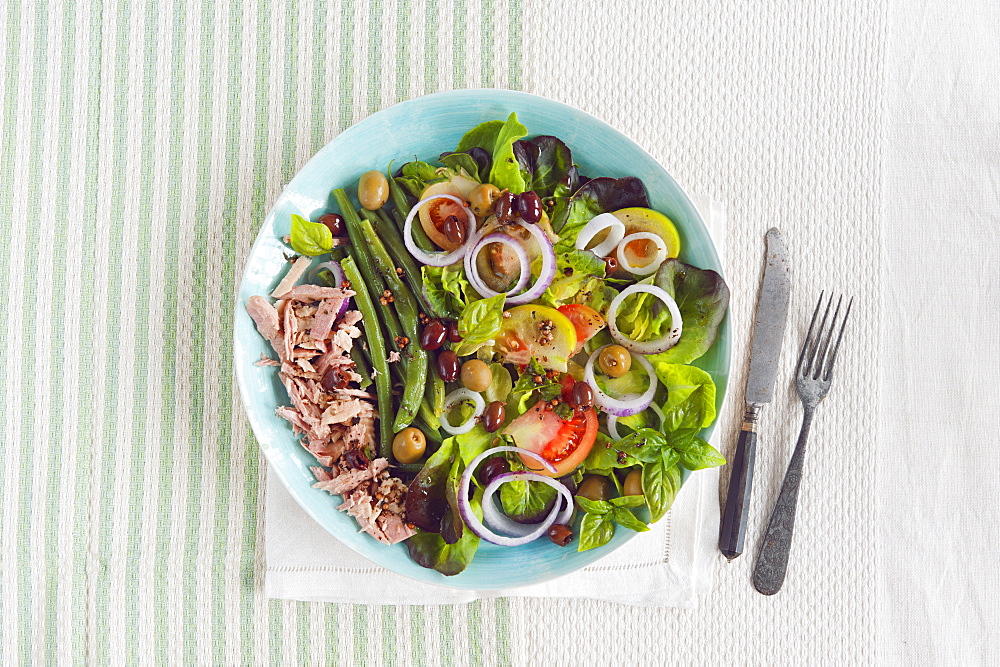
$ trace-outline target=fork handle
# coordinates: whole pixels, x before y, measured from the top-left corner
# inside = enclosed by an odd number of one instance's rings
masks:
[[[755,456],[757,434],[754,430],[754,422],[745,420],[739,434],[737,446],[730,477],[719,543],[719,549],[730,562],[743,552],[746,531],[747,517],[750,503]]]
[[[757,591],[765,595],[774,595],[779,591],[785,578],[792,540],[799,488],[802,475],[806,445],[813,414],[810,408],[804,412],[802,425],[796,446],[788,466],[778,498],[771,515],[757,559],[753,575],[753,584]]]

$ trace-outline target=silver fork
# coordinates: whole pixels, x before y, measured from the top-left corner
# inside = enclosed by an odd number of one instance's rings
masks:
[[[831,348],[834,333],[837,329],[843,296],[838,299],[829,327],[826,327],[834,296],[829,297],[816,336],[812,335],[825,295],[821,293],[800,353],[796,369],[796,387],[803,405],[803,420],[797,443],[785,475],[779,496],[769,521],[754,569],[753,585],[761,594],[772,595],[779,591],[784,581],[791,545],[799,486],[801,480],[806,444],[816,407],[830,389],[834,367],[846,324],[853,302],[853,297],[848,304],[840,324],[836,339]]]

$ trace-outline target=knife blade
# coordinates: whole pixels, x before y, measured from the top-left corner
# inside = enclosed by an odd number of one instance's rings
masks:
[[[750,362],[745,394],[746,409],[734,457],[719,542],[720,551],[731,561],[742,553],[745,539],[747,516],[750,502],[756,446],[756,424],[760,408],[771,401],[787,319],[790,294],[790,268],[786,244],[779,230],[773,227],[766,233],[765,267],[753,327]]]

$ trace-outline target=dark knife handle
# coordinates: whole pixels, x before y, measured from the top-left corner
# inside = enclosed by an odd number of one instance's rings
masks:
[[[719,543],[720,552],[730,561],[743,553],[746,530],[747,517],[750,503],[756,444],[756,435],[753,423],[744,421],[738,440],[735,457],[733,461]]]

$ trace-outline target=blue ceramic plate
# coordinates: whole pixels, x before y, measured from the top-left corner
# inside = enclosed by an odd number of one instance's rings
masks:
[[[285,189],[266,218],[251,251],[239,292],[234,327],[236,372],[243,402],[257,439],[271,466],[295,499],[325,530],[369,560],[412,579],[445,586],[486,590],[516,587],[542,582],[584,567],[637,535],[620,528],[608,546],[580,553],[542,539],[521,547],[508,548],[482,543],[471,565],[459,575],[448,577],[417,565],[409,557],[404,543],[389,547],[360,532],[353,518],[335,509],[339,501],[325,492],[311,489],[313,457],[298,444],[287,422],[275,415],[275,408],[289,402],[275,369],[253,366],[262,353],[274,354],[244,309],[251,295],[266,295],[276,286],[286,265],[282,237],[289,233],[292,212],[310,218],[326,210],[336,210],[329,193],[337,186],[351,190],[362,172],[419,157],[432,160],[442,152],[453,149],[467,129],[490,119],[504,119],[513,111],[533,136],[551,133],[570,146],[575,161],[587,176],[639,176],[647,187],[651,206],[674,221],[682,237],[682,261],[721,272],[720,262],[709,233],[688,196],[662,166],[630,139],[591,115],[544,98],[518,92],[488,89],[445,92],[409,100],[370,116],[339,135],[315,155]],[[721,406],[728,378],[730,345],[728,326],[724,323],[717,343],[697,364],[712,374],[718,386],[717,402]]]

